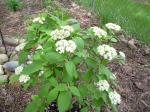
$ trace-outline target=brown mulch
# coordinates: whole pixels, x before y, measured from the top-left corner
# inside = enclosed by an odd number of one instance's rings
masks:
[[[130,49],[127,44],[123,43],[124,42],[120,42],[115,46],[117,50],[119,50],[125,52],[127,58],[126,59],[126,64],[122,67],[118,65],[112,64],[110,66],[113,72],[117,75],[119,82],[120,87],[118,88],[118,92],[120,93],[122,97],[122,102],[120,106],[119,104],[119,112],[150,112],[150,54],[145,53],[145,49],[141,47],[140,43],[136,48],[138,49]],[[0,87],[0,112],[23,112],[26,105],[30,99],[30,96],[37,90],[31,89],[26,92],[19,87],[17,86],[8,85],[4,85]],[[10,36],[8,37],[15,36],[23,36],[26,32],[25,28],[25,24],[23,21],[25,16],[37,14],[37,13],[41,12],[41,7],[38,1],[40,0],[22,0],[28,5],[22,10],[15,13],[9,12],[5,18],[3,23],[3,27],[2,27],[4,34]],[[81,24],[81,26],[85,28],[92,25],[98,25],[98,21],[94,15],[90,12],[89,12],[82,7],[74,4],[75,5],[71,6],[72,5],[67,3],[68,10],[70,11],[71,15],[75,17]]]
[[[16,12],[12,12],[8,10],[7,10],[6,6],[3,1],[2,3],[1,1],[1,3],[3,7],[1,8],[0,9],[1,12],[3,12],[3,15],[0,16],[4,17],[1,19],[3,19],[1,27],[4,37],[6,36],[11,38],[13,37],[17,38],[15,37],[22,38],[26,33],[26,27],[25,29],[26,24],[24,22],[26,19],[34,15],[40,13],[38,12],[42,12],[43,8],[42,4],[41,6],[43,0],[33,0],[35,1],[29,0],[22,0],[23,4],[23,9],[20,10]]]
[[[110,64],[110,67],[115,74],[117,75],[119,82],[120,87],[118,88],[118,92],[121,94],[122,98],[122,102],[120,106],[119,107],[119,112],[150,112],[150,68],[150,54],[148,54],[144,51],[146,50],[140,46],[140,43],[137,47],[137,49],[130,49],[128,45],[122,42],[120,42],[115,46],[118,51],[123,51],[126,55],[126,64],[123,66],[122,67],[118,65],[114,64]],[[97,20],[95,19],[93,20],[93,15],[88,17],[89,12],[82,7],[74,4],[72,5],[70,4],[69,8],[70,12],[74,17],[78,19],[81,24],[81,26],[88,27],[92,25],[97,25]],[[107,110],[107,112],[108,112],[107,108],[105,111]],[[93,23],[95,24],[90,24]],[[148,47],[149,48],[150,50],[150,47]],[[95,16],[94,17],[95,18],[96,18]]]

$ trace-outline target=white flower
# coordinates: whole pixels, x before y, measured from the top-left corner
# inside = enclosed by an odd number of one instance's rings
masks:
[[[111,30],[118,31],[122,30],[121,29],[121,27],[120,26],[113,23],[108,23],[104,26],[107,26],[105,27]]]
[[[30,77],[27,75],[21,75],[19,78],[20,83],[25,83],[30,80]]]
[[[68,43],[68,41],[66,40],[60,40],[56,42],[56,51],[57,51],[61,54],[65,52],[66,47]]]
[[[60,40],[56,42],[56,51],[57,51],[61,54],[65,52],[65,51],[68,52],[73,53],[75,51],[76,47],[76,45],[74,41],[70,40],[66,41],[68,40]]]
[[[33,23],[39,22],[37,23],[43,24],[45,20],[45,18],[43,17],[38,17],[33,19]]]
[[[66,26],[61,26],[61,29],[59,29],[61,30],[57,29],[53,31],[52,31],[50,35],[53,40],[61,40],[66,38],[69,37],[74,30],[73,27],[72,27],[68,25]]]
[[[64,26],[61,26],[61,28],[70,32],[73,32],[74,31],[73,27],[72,27],[68,25]]]
[[[27,43],[22,43],[18,45],[15,49],[15,50],[19,52],[19,51],[23,50],[26,44]]]
[[[111,48],[109,45],[102,44],[104,45],[100,45],[97,49],[99,54],[105,58],[103,59],[106,59],[110,61],[114,59],[117,55],[116,48],[115,50],[112,46]]]
[[[61,40],[66,38],[70,36],[70,32],[66,30],[62,29],[62,30],[55,29],[57,30],[52,31],[51,34],[50,34],[52,39],[55,40],[59,40],[57,39]]]
[[[126,58],[125,54],[121,51],[120,50],[119,54],[121,57],[125,59]]]
[[[74,41],[70,40],[69,39],[67,46],[66,47],[66,51],[72,53],[75,51],[77,46],[76,45]]]
[[[93,29],[94,35],[100,37],[98,38],[105,37],[107,36],[107,32],[100,28],[95,26],[96,27],[90,27]]]
[[[18,66],[15,70],[15,74],[18,75],[23,71],[23,66]]]
[[[104,91],[105,89],[107,92],[110,86],[109,83],[105,80],[100,80],[101,81],[97,82],[96,86],[97,84],[98,87],[100,91]]]
[[[43,70],[39,72],[39,76],[41,76],[45,73],[44,72]]]
[[[119,94],[115,91],[109,93],[109,97],[111,101],[112,104],[117,105],[115,104],[120,104],[121,102],[121,98],[120,94]]]
[[[53,40],[57,40],[59,34],[59,30],[57,29],[53,31],[52,30],[51,34],[50,34]]]

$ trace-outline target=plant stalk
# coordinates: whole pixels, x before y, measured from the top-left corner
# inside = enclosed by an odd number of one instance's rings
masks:
[[[7,47],[6,46],[3,35],[1,29],[0,30],[0,34],[2,42],[3,45],[5,49],[5,53],[8,55]]]

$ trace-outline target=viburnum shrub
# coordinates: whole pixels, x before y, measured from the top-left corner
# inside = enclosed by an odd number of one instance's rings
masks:
[[[112,23],[108,24],[102,28],[96,26],[86,29],[81,29],[79,24],[75,19],[61,18],[48,14],[44,14],[34,19],[32,23],[28,26],[28,34],[27,38],[25,42],[16,47],[16,51],[20,52],[20,66],[16,68],[15,73],[17,75],[13,75],[10,82],[19,81],[26,90],[30,86],[35,86],[39,88],[37,94],[32,96],[32,100],[28,105],[25,111],[28,112],[43,112],[46,107],[53,102],[56,102],[58,107],[59,112],[64,112],[68,111],[72,108],[74,103],[78,104],[81,112],[89,112],[94,110],[97,112],[99,112],[102,106],[106,105],[114,111],[116,111],[116,106],[121,102],[121,98],[119,94],[115,91],[116,81],[116,76],[112,73],[107,65],[113,61],[119,62],[121,65],[125,60],[125,56],[123,52],[117,50],[112,46],[117,42],[117,38],[115,37],[115,33],[121,30],[121,27]]]

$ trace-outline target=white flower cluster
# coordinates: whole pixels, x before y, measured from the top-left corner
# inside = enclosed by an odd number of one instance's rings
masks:
[[[110,29],[108,30],[120,31],[121,29],[122,28],[118,25],[113,23],[108,23],[104,26],[106,26],[106,28]]]
[[[27,75],[21,75],[19,78],[20,83],[25,83],[30,80],[30,77]]]
[[[77,46],[76,45],[74,41],[70,40],[59,40],[58,42],[57,40],[56,47],[56,51],[57,51],[61,54],[65,52],[65,51],[71,53],[73,53],[76,49]]]
[[[120,94],[119,94],[115,91],[109,93],[109,97],[111,101],[112,104],[117,105],[115,104],[120,104],[121,102],[121,98]]]
[[[23,50],[26,44],[27,43],[22,43],[18,45],[15,49],[15,50],[19,52],[19,51]]]
[[[100,81],[96,83],[96,84],[100,91],[104,91],[105,89],[107,92],[110,86],[109,83],[105,80],[100,80]]]
[[[15,70],[15,74],[18,75],[23,71],[23,66],[18,66]]]
[[[61,26],[61,27],[60,31],[59,29],[57,29],[51,32],[51,34],[50,34],[52,39],[55,40],[61,40],[66,38],[69,37],[74,30],[72,27],[67,25],[68,26]]]
[[[115,50],[112,46],[111,48],[109,45],[102,44],[104,45],[100,45],[97,49],[99,54],[105,58],[103,59],[106,59],[110,61],[116,57],[117,55],[117,53],[116,48]]]
[[[100,37],[98,38],[105,37],[107,36],[107,32],[100,28],[96,26],[95,27],[91,27],[94,33],[94,35]]]
[[[68,25],[64,26],[61,26],[61,28],[68,31],[72,33],[74,31],[73,27],[72,27]]]
[[[38,17],[33,19],[33,23],[36,23],[37,22],[41,24],[44,24],[45,18],[43,17]]]

